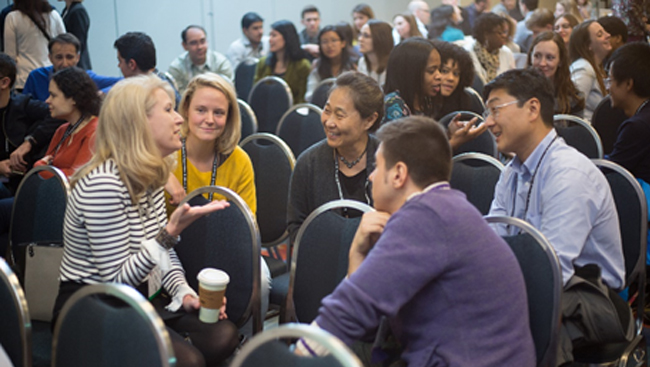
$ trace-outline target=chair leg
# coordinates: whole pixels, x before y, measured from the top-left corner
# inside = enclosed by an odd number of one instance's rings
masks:
[[[647,347],[645,337],[641,334],[635,337],[635,338],[626,349],[621,357],[618,362],[617,367],[643,367],[647,366]]]

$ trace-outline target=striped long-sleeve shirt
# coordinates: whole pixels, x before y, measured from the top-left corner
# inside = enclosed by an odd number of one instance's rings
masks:
[[[120,179],[117,166],[113,160],[107,160],[77,182],[68,201],[64,224],[64,252],[60,275],[61,281],[69,281],[88,284],[114,282],[123,283],[135,287],[141,284],[162,258],[166,258],[167,252],[155,240],[155,236],[166,224],[167,218],[162,188],[142,197],[137,205],[133,205],[126,187]],[[195,294],[187,284],[181,264],[174,250],[169,250],[168,255],[171,266],[162,276],[162,285],[169,294],[180,301],[185,294]]]

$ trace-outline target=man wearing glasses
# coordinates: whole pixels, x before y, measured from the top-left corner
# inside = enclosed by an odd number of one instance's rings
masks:
[[[553,247],[560,261],[564,288],[561,308],[562,316],[557,365],[573,361],[572,347],[596,343],[631,340],[633,328],[630,309],[620,297],[610,290],[621,290],[625,285],[625,269],[617,213],[609,185],[605,177],[588,158],[566,144],[553,127],[554,94],[550,82],[539,72],[531,70],[512,70],[498,76],[484,88],[487,104],[485,123],[495,136],[499,151],[515,153],[515,157],[506,167],[496,187],[490,215],[504,215],[523,219],[542,232]],[[501,235],[515,235],[514,229],[503,226],[497,229]],[[622,303],[621,310],[626,315],[618,315],[614,304]],[[597,319],[598,330],[589,326]]]

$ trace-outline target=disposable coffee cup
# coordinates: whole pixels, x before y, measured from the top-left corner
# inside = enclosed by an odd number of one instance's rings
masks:
[[[227,273],[221,270],[210,268],[205,268],[199,272],[197,277],[199,282],[199,298],[200,304],[199,319],[205,323],[213,323],[218,322],[220,310],[223,304],[223,298],[230,279]]]

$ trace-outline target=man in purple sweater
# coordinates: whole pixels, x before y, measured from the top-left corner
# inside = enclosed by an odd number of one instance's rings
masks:
[[[448,182],[451,170],[451,151],[445,132],[433,120],[422,117],[407,117],[386,124],[376,133],[381,142],[376,155],[376,169],[370,176],[376,211],[364,214],[350,249],[348,277],[324,300],[315,323],[349,345],[372,335],[379,325],[381,317],[385,315],[402,347],[401,359],[411,367],[428,366],[534,366],[536,358],[529,326],[525,286],[517,260],[507,245],[488,225],[463,194],[450,188]],[[308,341],[301,341],[298,346],[302,352],[314,350]]]

